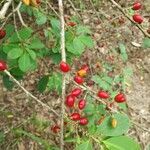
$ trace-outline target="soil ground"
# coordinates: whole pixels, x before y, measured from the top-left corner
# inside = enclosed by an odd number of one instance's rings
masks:
[[[98,60],[101,59],[108,53],[109,49],[114,48],[120,41],[126,44],[127,49],[129,57],[129,61],[127,65],[133,69],[133,74],[132,79],[129,86],[127,90],[127,101],[129,108],[129,113],[131,117],[135,124],[128,133],[138,140],[141,144],[143,150],[150,150],[150,69],[150,49],[144,49],[135,45],[134,43],[141,44],[143,38],[143,34],[133,25],[115,8],[111,7],[111,3],[106,4],[104,0],[99,6],[95,5],[94,9],[89,0],[85,0],[85,9],[80,8],[78,4],[74,4],[77,9],[76,11],[68,1],[65,1],[66,5],[65,6],[66,13],[70,15],[79,14],[85,24],[90,26],[92,30],[94,39],[97,44],[93,50],[88,50],[88,54],[92,63],[96,56]],[[11,91],[6,91],[1,82],[0,91],[0,108],[8,114],[14,117],[5,118],[0,115],[0,128],[7,130],[12,126],[17,125],[25,120],[30,117],[33,112],[37,112],[38,117],[50,119],[53,118],[53,114],[51,117],[46,111],[41,110],[42,108],[29,99],[17,86]],[[54,101],[52,98],[52,93],[47,93],[44,95],[38,93],[35,88],[37,81],[41,76],[43,72],[48,72],[44,65],[43,61],[39,68],[36,72],[28,74],[21,82],[26,88],[44,102],[55,108],[59,110],[60,103],[59,99]],[[143,1],[145,10],[141,11],[144,16],[150,13],[149,4],[149,0]],[[121,1],[119,2],[122,6],[127,7],[133,4],[131,0],[126,1]],[[36,144],[28,140],[29,144],[28,149],[36,149]],[[18,144],[18,150],[26,150],[24,141],[20,144]],[[8,139],[7,150],[13,150],[13,148],[9,147],[9,143],[12,147],[12,141]],[[149,29],[150,23],[150,18],[146,20],[145,27]],[[5,150],[4,147],[0,150]],[[107,18],[113,18],[108,20]]]

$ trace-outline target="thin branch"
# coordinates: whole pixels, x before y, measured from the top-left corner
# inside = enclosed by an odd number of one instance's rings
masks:
[[[3,6],[0,12],[0,19],[4,19],[7,11],[9,7],[13,0],[7,0],[5,4]]]
[[[22,26],[27,27],[27,26],[24,21],[20,12],[18,8],[17,13],[19,18],[22,25]]]
[[[150,38],[150,35],[145,31],[144,30],[141,26],[141,25],[138,24],[133,21],[130,17],[129,15],[128,17],[128,15],[118,3],[113,0],[108,0],[110,1],[118,8],[123,15],[135,25],[139,28],[139,29],[145,36]]]
[[[27,95],[33,99],[38,103],[52,112],[59,117],[60,115],[55,111],[47,105],[39,100],[38,98],[33,95],[22,86],[10,73],[9,71],[5,70],[4,72],[18,85],[26,94]]]
[[[82,19],[81,15],[79,14],[77,9],[75,7],[72,1],[70,0],[68,0],[68,1],[73,9],[74,9],[75,13],[79,16],[80,19]]]
[[[60,15],[61,29],[61,39],[60,43],[61,47],[61,53],[62,61],[66,62],[66,58],[65,43],[65,24],[64,17],[63,4],[62,0],[58,0],[59,10]],[[61,133],[60,142],[60,149],[63,150],[64,148],[64,132],[63,134],[64,128],[64,122],[65,108],[64,101],[65,103],[66,91],[66,74],[63,74],[62,89],[62,95],[61,110],[61,131],[60,135]]]
[[[4,27],[6,23],[9,18],[10,17],[12,17],[10,16],[14,14],[12,13],[14,13],[18,10],[20,9],[22,2],[20,2],[16,8],[5,18],[5,20],[0,28],[3,28]]]

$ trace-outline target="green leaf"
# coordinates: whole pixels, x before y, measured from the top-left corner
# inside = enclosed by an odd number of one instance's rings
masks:
[[[108,83],[108,84],[112,84],[113,83],[113,79],[110,77],[106,75],[105,74],[102,78],[102,80]]]
[[[12,89],[14,85],[14,83],[10,80],[8,76],[4,75],[3,77],[3,81],[4,85],[8,90],[12,90]]]
[[[29,28],[24,28],[18,31],[19,37],[22,38],[20,39],[24,41],[25,40],[29,39],[29,38],[31,35],[33,31],[32,29],[28,27]],[[16,32],[9,38],[10,42],[19,42],[19,39],[17,33]]]
[[[55,90],[60,93],[61,92],[62,84],[62,75],[59,73],[53,73],[53,75],[49,77],[48,85],[47,85],[50,91],[51,90]]]
[[[20,11],[23,12],[27,13],[30,17],[31,16],[33,15],[33,10],[35,10],[31,8],[33,7],[30,7],[24,4],[25,5],[21,5]]]
[[[41,41],[39,38],[35,38],[31,40],[33,41],[30,42],[30,45],[28,45],[29,49],[41,49],[45,47],[45,46]]]
[[[150,48],[150,38],[146,38],[148,37],[144,38],[143,43],[142,47],[143,46],[145,48]]]
[[[36,60],[36,54],[33,50],[27,49],[27,50],[29,54],[33,60]]]
[[[123,72],[124,76],[129,77],[131,77],[133,75],[133,71],[131,67],[125,67],[123,70]]]
[[[76,147],[76,150],[93,150],[93,148],[92,144],[90,140],[86,141],[85,141],[81,143],[81,144]]]
[[[8,58],[12,59],[16,59],[20,57],[23,53],[23,49],[22,49],[18,47],[18,48],[11,49],[8,53]]]
[[[39,92],[42,92],[40,93],[44,92],[47,86],[49,80],[49,76],[44,76],[39,80],[37,88]]]
[[[5,137],[4,133],[1,131],[0,132],[0,143],[2,143],[4,141]]]
[[[105,90],[110,90],[111,88],[111,84],[107,83],[104,79],[103,81],[102,78],[100,76],[96,75],[95,74],[92,78],[93,81],[97,84],[98,84],[99,87]]]
[[[89,48],[92,48],[94,45],[94,43],[91,37],[86,35],[83,35],[79,36],[80,41],[86,46]]]
[[[133,16],[135,12],[131,7],[129,10],[128,8],[128,14],[131,16]]]
[[[127,110],[127,106],[126,103],[119,103],[118,106],[119,104],[119,108],[123,109],[125,112]]]
[[[60,21],[58,19],[52,18],[50,22],[52,26],[53,30],[57,32],[58,31],[60,31]]]
[[[129,137],[125,136],[118,136],[120,137],[116,137],[110,138],[108,139],[103,141],[103,142],[108,149],[111,150],[141,150],[140,145],[135,141]]]
[[[75,37],[73,41],[73,46],[76,52],[76,54],[81,55],[84,51],[85,46],[84,45],[80,39],[81,38]],[[71,52],[71,51],[70,50],[70,52]]]
[[[12,68],[10,71],[10,72],[14,77],[18,79],[22,79],[22,78],[24,74],[24,72],[22,72],[18,67],[16,68]]]
[[[97,127],[97,132],[98,134],[102,134],[106,136],[118,136],[123,134],[127,132],[130,126],[130,124],[128,116],[124,114],[118,113],[116,114],[114,114],[113,117],[117,120],[117,124],[116,128],[113,128],[111,124],[111,116],[106,117],[105,119],[102,123],[102,124]]]
[[[11,36],[15,29],[14,30],[14,25],[10,24],[7,24],[5,28],[6,30],[6,34],[5,38],[9,38]]]
[[[3,50],[6,54],[7,53],[13,49],[18,49],[19,48],[18,44],[6,44],[8,45],[3,45]]]
[[[94,111],[95,113],[95,108],[94,104],[90,103],[87,103],[89,104],[85,107],[84,112],[88,114],[93,114]]]
[[[119,48],[121,53],[121,57],[124,62],[126,62],[128,59],[128,57],[125,46],[124,44],[119,44]]]
[[[28,71],[30,69],[31,65],[30,55],[28,53],[24,53],[19,59],[18,61],[20,70],[24,72]]]
[[[78,26],[77,29],[77,34],[91,34],[90,28],[87,26]]]
[[[39,11],[37,11],[36,16],[36,22],[38,25],[42,25],[46,23],[47,19],[47,16]]]
[[[56,64],[60,63],[61,59],[61,55],[58,53],[54,54],[54,53],[50,55],[50,58],[54,61],[52,62]]]

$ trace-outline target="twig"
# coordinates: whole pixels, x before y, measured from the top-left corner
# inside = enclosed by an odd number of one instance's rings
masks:
[[[80,14],[79,14],[72,1],[70,0],[67,1],[71,4],[71,6],[74,10],[77,15],[78,15],[81,20],[82,18]]]
[[[15,31],[17,34],[17,36],[21,42],[21,38],[18,32],[17,28],[16,17],[15,13],[14,13],[13,14],[13,19],[14,23]],[[13,12],[14,12],[14,3],[13,1],[12,4]]]
[[[17,13],[21,23],[24,27],[28,27],[27,26],[24,21],[21,14],[19,9],[18,8]]]
[[[3,6],[0,12],[0,19],[4,19],[7,11],[9,7],[13,0],[7,0],[5,4]]]
[[[5,70],[4,72],[18,85],[25,93],[37,102],[44,107],[45,107],[49,110],[53,112],[53,113],[59,117],[60,115],[55,111],[47,105],[39,100],[38,98],[33,95],[22,86],[10,73],[9,71]]]
[[[6,23],[9,18],[10,17],[12,17],[10,16],[14,14],[12,13],[14,13],[18,10],[20,9],[22,2],[20,2],[16,8],[6,17],[4,22],[0,28],[3,28],[4,27]]]
[[[53,11],[57,16],[58,18],[59,16],[59,15],[52,6],[49,2],[46,2],[50,8],[50,9],[54,10]]]
[[[61,110],[61,131],[60,135],[61,133],[60,142],[60,149],[63,150],[64,148],[64,132],[63,134],[64,128],[64,122],[65,108],[64,101],[65,103],[66,89],[66,74],[63,74],[62,87],[62,95]],[[66,62],[66,58],[65,43],[65,26],[64,15],[63,8],[63,4],[62,0],[58,0],[59,10],[60,15],[61,29],[61,39],[60,43],[61,47],[61,53],[62,61]]]
[[[120,110],[120,111],[114,109],[109,106],[107,106],[107,102],[104,101],[99,98],[100,97],[95,96],[96,92],[91,89],[85,85],[81,86],[83,85],[80,85],[73,81],[75,85],[83,89],[84,91],[85,89],[88,93],[89,94],[96,100],[105,105],[106,106],[108,107],[106,108],[110,108],[108,109],[115,113],[117,113],[121,112],[127,114],[125,112]],[[135,122],[130,118],[131,122],[136,126],[139,128],[143,129],[142,130],[147,132],[150,133],[150,130],[147,129],[143,127],[139,124]],[[127,106],[129,110],[129,106],[127,104]]]
[[[120,11],[120,13],[121,11],[123,15],[135,25],[139,28],[139,29],[145,36],[150,38],[150,35],[146,32],[144,30],[141,26],[133,21],[130,17],[129,15],[128,17],[128,15],[118,3],[113,0],[108,0],[111,1]]]

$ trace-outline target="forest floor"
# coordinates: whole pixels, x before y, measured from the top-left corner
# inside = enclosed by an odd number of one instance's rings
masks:
[[[130,136],[132,136],[138,140],[141,144],[143,150],[150,150],[150,68],[150,49],[144,49],[140,46],[143,39],[143,35],[140,30],[129,22],[116,7],[111,7],[111,3],[106,4],[105,2],[102,2],[101,7],[97,5],[92,5],[90,1],[86,0],[84,4],[84,9],[78,4],[74,3],[74,7],[70,2],[66,1],[65,9],[65,13],[69,15],[79,15],[82,19],[83,23],[91,27],[93,35],[92,35],[95,40],[96,44],[95,48],[92,50],[87,50],[86,54],[90,57],[89,62],[95,63],[95,59],[99,60],[103,58],[108,51],[116,46],[121,42],[125,43],[129,58],[127,65],[133,69],[133,75],[131,80],[127,89],[127,102],[129,107],[128,111],[131,117],[135,124],[134,125],[129,132]],[[38,117],[52,119],[53,115],[50,116],[47,112],[42,110],[41,106],[35,105],[35,103],[30,101],[30,100],[17,86],[11,91],[7,91],[4,87],[0,86],[0,105],[1,111],[6,111],[8,118],[6,118],[0,115],[0,128],[2,128],[9,132],[8,126],[15,126],[25,121],[35,112],[37,113]],[[43,71],[46,72],[46,68],[44,67],[44,63],[40,63],[41,65],[37,71],[33,73],[28,74],[21,82],[25,87],[40,99],[52,106],[57,110],[59,107],[60,101],[55,100],[51,100],[52,95],[51,93],[47,93],[44,95],[38,93],[35,89],[36,84],[38,79],[41,75]],[[119,2],[122,6],[127,7],[132,4],[131,0],[126,1],[121,1]],[[19,150],[27,150],[24,145],[26,144],[22,142],[23,143],[17,145]],[[150,11],[150,7],[143,7],[148,9],[142,10],[143,15],[147,15]],[[146,25],[147,29],[150,25],[150,17],[147,21]],[[29,142],[30,147],[36,147],[34,142]],[[14,141],[8,139],[8,143],[12,146]],[[147,1],[143,1],[145,6],[149,5],[148,0]],[[13,150],[13,148],[8,146],[7,150]],[[32,125],[28,128],[32,129]],[[12,138],[10,135],[10,139]]]

